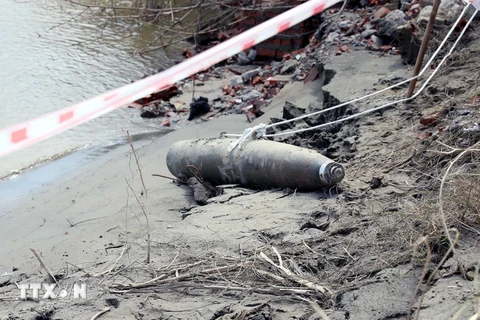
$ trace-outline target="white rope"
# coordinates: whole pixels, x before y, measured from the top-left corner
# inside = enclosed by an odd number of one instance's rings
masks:
[[[230,152],[232,151],[238,146],[242,149],[244,142],[249,138],[254,138],[253,136],[256,132],[255,138],[257,139],[262,137],[265,136],[266,130],[266,125],[262,123],[252,128],[247,128],[237,141],[234,142],[229,146],[228,151]],[[223,136],[229,136],[227,134]]]
[[[463,10],[455,23],[454,23],[442,42],[432,56],[418,75],[410,78],[391,86],[358,98],[340,104],[327,109],[322,110],[312,113],[268,125],[260,124],[265,126],[264,128],[264,132],[269,128],[280,125],[289,123],[312,116],[322,114],[371,97],[392,89],[399,86],[407,83],[422,76],[430,66],[445,44],[452,33],[467,11],[471,3],[468,3]],[[425,87],[424,85],[415,95],[410,98],[399,100],[388,105],[375,108],[353,115],[349,117],[318,126],[300,130],[263,136],[270,137],[279,136],[281,135],[307,131],[316,129],[318,127],[333,124],[355,118],[362,115],[378,110],[397,103],[414,99]],[[243,137],[245,133],[243,135],[237,134],[225,134],[226,137]],[[466,28],[464,28],[460,36],[452,48],[453,49],[458,41],[465,32]],[[262,137],[257,134],[257,138]],[[476,15],[475,11],[472,17]],[[256,127],[252,128],[252,130]]]
[[[308,128],[291,131],[268,135],[265,135],[265,137],[275,137],[290,134],[292,134],[314,130],[327,126],[350,120],[372,112],[374,112],[396,104],[414,99],[423,91],[445,62],[447,58],[451,55],[457,45],[463,36],[468,27],[475,17],[479,10],[476,10],[465,26],[455,42],[452,46],[450,50],[447,55],[445,55],[439,64],[432,73],[427,79],[421,88],[411,97],[402,99],[377,107],[352,115],[348,117],[326,123]]]

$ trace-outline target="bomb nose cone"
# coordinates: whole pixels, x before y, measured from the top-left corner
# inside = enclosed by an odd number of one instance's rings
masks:
[[[345,176],[345,171],[344,167],[340,164],[332,161],[332,162],[323,163],[320,167],[319,172],[319,177],[322,182],[327,185],[333,185],[339,183]]]

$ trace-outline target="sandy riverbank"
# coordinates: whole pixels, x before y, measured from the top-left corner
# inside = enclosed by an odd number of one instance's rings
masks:
[[[168,134],[135,143],[148,191],[148,205],[152,250],[152,263],[146,266],[146,224],[142,212],[126,182],[130,183],[143,204],[146,200],[128,144],[121,146],[79,168],[47,183],[33,194],[24,196],[2,207],[0,262],[12,274],[0,279],[0,301],[0,319],[32,319],[38,313],[50,314],[46,319],[87,319],[107,306],[111,308],[101,319],[218,319],[243,310],[256,309],[256,319],[316,319],[309,304],[297,297],[319,301],[332,319],[403,319],[422,270],[408,263],[413,248],[405,245],[402,252],[391,252],[387,249],[398,245],[385,237],[395,218],[388,214],[397,211],[412,188],[414,177],[400,170],[384,171],[410,155],[414,134],[411,128],[418,120],[418,113],[401,106],[360,119],[341,129],[338,138],[352,140],[356,148],[349,151],[353,156],[346,165],[347,175],[338,188],[322,192],[285,194],[283,190],[256,191],[240,188],[226,189],[226,193],[205,206],[196,206],[188,188],[151,175],[156,174],[170,175],[165,164],[166,153],[174,141],[197,138],[216,137],[222,132],[239,133],[249,126],[244,115],[229,115],[210,121],[191,124]],[[342,101],[382,87],[377,81],[394,76],[404,77],[409,73],[396,56],[379,57],[364,51],[357,51],[339,57],[331,56],[326,66],[338,72],[325,89]],[[88,287],[88,300],[9,301],[19,293],[12,281],[34,282],[41,278],[38,262],[29,248],[38,248],[49,267],[65,277],[64,282],[85,281]],[[240,260],[242,267],[234,275],[219,272],[209,277],[199,277],[195,287],[165,286],[150,290],[120,290],[116,283],[128,284],[145,282],[165,272],[182,275],[193,265],[215,269],[227,265],[238,265]],[[277,248],[288,266],[310,281],[327,287],[337,294],[324,300],[310,291],[300,294],[280,291],[298,287],[284,280],[276,282],[264,272],[276,273],[276,268],[263,269],[258,261],[261,251],[277,262],[271,245]],[[322,84],[318,81],[306,84],[298,82],[287,84],[255,122],[267,122],[270,116],[280,117],[286,100],[305,108],[320,100]],[[445,285],[440,294],[425,299],[427,308],[420,319],[438,319],[438,313],[446,314],[460,302],[466,292]],[[375,99],[354,106],[361,110],[391,99],[398,93],[390,92]],[[252,270],[243,267],[255,260],[257,281],[253,284],[242,278]],[[379,176],[384,184],[372,189],[371,180]],[[448,279],[467,286],[468,282],[458,277]],[[451,300],[447,303],[440,298],[450,290]],[[223,282],[216,290],[211,287]],[[266,288],[278,291],[267,293]]]

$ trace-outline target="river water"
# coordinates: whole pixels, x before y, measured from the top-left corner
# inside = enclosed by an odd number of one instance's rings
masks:
[[[151,74],[156,70],[170,66],[174,62],[169,58],[179,52],[181,46],[173,49],[168,55],[162,51],[155,51],[143,56],[133,54],[136,49],[141,49],[152,40],[159,31],[152,25],[135,30],[129,22],[105,24],[103,19],[96,20],[79,15],[74,21],[70,21],[81,9],[63,1],[49,1],[33,0],[29,1],[7,0],[0,0],[2,15],[0,22],[0,128],[18,123],[57,109],[62,108],[139,79],[145,74]],[[90,146],[105,146],[113,144],[123,138],[123,128],[134,134],[162,131],[160,122],[140,118],[137,110],[122,108],[35,145],[6,156],[0,159],[0,178],[12,177],[28,166],[57,157],[74,149]]]

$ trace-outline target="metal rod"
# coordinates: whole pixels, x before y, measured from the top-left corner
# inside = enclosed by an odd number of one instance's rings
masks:
[[[435,0],[427,27],[424,36],[419,52],[417,57],[413,75],[414,77],[418,75],[421,69],[426,51],[427,50],[431,35],[440,4],[442,0]],[[407,98],[410,98],[413,94],[418,78],[414,78],[410,83],[407,93]]]

